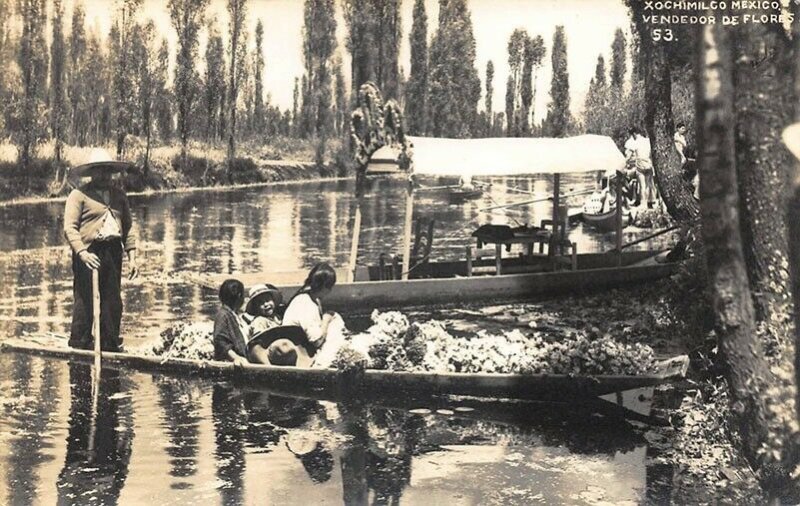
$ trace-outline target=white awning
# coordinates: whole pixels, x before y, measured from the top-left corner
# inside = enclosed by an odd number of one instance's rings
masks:
[[[457,139],[422,137],[409,137],[412,146],[413,173],[422,175],[445,176],[477,175],[482,176],[509,176],[548,173],[580,173],[602,171],[608,174],[625,167],[625,158],[610,137],[597,135],[584,135],[568,138],[499,138]]]

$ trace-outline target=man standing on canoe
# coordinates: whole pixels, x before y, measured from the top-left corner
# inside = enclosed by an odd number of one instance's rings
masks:
[[[64,221],[64,234],[72,250],[72,268],[74,277],[72,321],[69,344],[73,348],[91,349],[93,345],[91,332],[93,320],[92,271],[97,270],[99,274],[101,348],[105,351],[121,351],[120,325],[122,313],[121,280],[123,251],[127,253],[130,280],[139,275],[135,254],[135,238],[132,232],[132,217],[127,197],[122,190],[112,185],[112,175],[124,171],[131,164],[114,161],[105,149],[94,149],[90,156],[90,162],[73,169],[71,175],[76,178],[89,177],[90,182],[72,191],[66,201]]]

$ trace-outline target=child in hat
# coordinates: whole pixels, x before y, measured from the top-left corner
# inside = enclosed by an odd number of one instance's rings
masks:
[[[282,302],[282,296],[279,290],[274,286],[270,284],[258,284],[250,288],[247,301],[245,307],[245,313],[241,316],[249,326],[249,333],[247,337],[250,338],[271,328],[278,327],[281,323],[275,312],[277,308]]]

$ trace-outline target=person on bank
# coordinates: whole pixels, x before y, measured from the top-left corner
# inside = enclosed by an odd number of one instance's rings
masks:
[[[129,168],[132,164],[115,161],[105,149],[94,149],[90,154],[89,163],[73,168],[70,175],[74,178],[90,178],[89,182],[73,190],[67,198],[64,215],[64,235],[72,250],[73,290],[73,303],[69,345],[74,348],[90,349],[94,346],[92,337],[93,313],[92,273],[95,269],[99,274],[101,350],[106,351],[122,351],[120,329],[123,307],[121,293],[123,254],[127,255],[130,280],[138,276],[138,266],[136,260],[136,244],[131,212],[127,196],[113,181],[113,176]]]
[[[656,197],[656,192],[654,178],[654,168],[651,159],[651,145],[649,140],[638,127],[632,127],[629,131],[630,136],[624,146],[627,164],[635,169],[635,173],[639,184],[639,193],[635,205],[638,206],[646,202],[649,208],[653,208]]]
[[[223,282],[219,290],[220,307],[214,320],[213,339],[215,354],[215,360],[222,361],[232,361],[237,367],[249,363],[247,358],[248,352],[245,336],[249,335],[249,326],[241,316],[240,311],[245,299],[245,294],[244,286],[241,281],[234,279],[228,279]]]

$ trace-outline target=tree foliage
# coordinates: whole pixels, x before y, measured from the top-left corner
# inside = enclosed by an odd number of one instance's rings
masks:
[[[554,137],[563,137],[569,134],[572,121],[570,110],[569,75],[567,65],[567,41],[563,26],[557,26],[554,33],[551,57],[552,71],[550,94],[551,101],[548,107],[548,112],[544,126],[547,136]]]
[[[470,137],[476,127],[477,107],[481,92],[481,84],[475,64],[475,43],[470,12],[465,0],[440,0],[439,24],[430,46],[430,90],[429,95],[430,133],[438,137]]]
[[[426,135],[428,128],[428,90],[429,70],[428,66],[427,17],[424,0],[416,0],[414,6],[412,17],[413,21],[410,37],[410,46],[411,54],[410,75],[406,90],[406,115],[409,133],[413,135]]]

